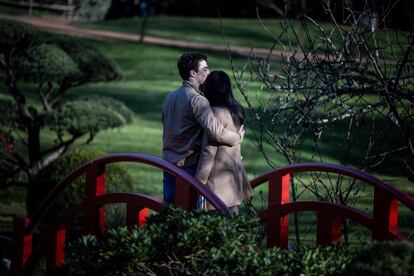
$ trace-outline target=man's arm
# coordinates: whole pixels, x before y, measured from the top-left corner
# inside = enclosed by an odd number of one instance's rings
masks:
[[[191,106],[196,120],[202,126],[204,130],[211,139],[221,144],[225,144],[231,146],[238,144],[242,141],[244,136],[244,132],[243,127],[237,132],[231,131],[225,128],[215,117],[208,100],[203,96],[200,95],[193,98],[191,102]]]
[[[204,184],[206,184],[209,176],[213,167],[213,165],[218,148],[218,144],[217,144],[210,142],[210,145],[209,143],[209,139],[208,135],[204,132],[200,156],[197,169],[195,176],[198,180]]]

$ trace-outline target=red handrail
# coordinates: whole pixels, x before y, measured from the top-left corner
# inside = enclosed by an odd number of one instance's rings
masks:
[[[289,173],[290,174],[302,172],[328,172],[340,174],[351,177],[364,182],[372,185],[386,192],[391,194],[411,210],[414,211],[414,199],[408,195],[402,192],[393,186],[373,176],[366,173],[353,168],[340,165],[323,163],[303,163],[299,164],[295,164],[287,166],[281,167],[272,171],[257,177],[250,182],[253,188],[267,181],[270,177],[276,173],[279,173],[284,175]]]
[[[26,231],[31,232],[35,229],[40,221],[57,198],[59,194],[79,177],[81,176],[94,164],[102,166],[112,163],[125,162],[131,162],[147,164],[164,170],[177,177],[177,176],[183,179],[202,195],[219,211],[227,212],[228,210],[227,206],[212,192],[201,183],[183,170],[159,158],[143,154],[125,153],[118,153],[105,156],[88,162],[77,169],[68,176],[57,185],[51,191],[40,204],[32,216]]]
[[[127,203],[127,225],[142,225],[148,213],[148,208],[157,212],[166,203],[162,200],[151,196],[134,193],[117,193],[105,194],[105,166],[111,163],[124,162],[133,162],[147,164],[168,172],[176,177],[176,204],[187,210],[194,209],[198,194],[202,194],[219,212],[228,212],[226,205],[212,192],[197,180],[181,169],[161,159],[143,154],[120,153],[101,157],[86,163],[74,171],[61,182],[47,195],[31,218],[15,218],[14,223],[12,251],[12,271],[16,276],[32,270],[39,257],[46,252],[46,257],[48,265],[53,267],[59,265],[64,259],[64,247],[66,235],[65,225],[84,211],[86,219],[85,227],[86,233],[90,233],[100,236],[104,230],[104,206],[113,203]],[[338,242],[340,238],[340,219],[344,217],[352,220],[372,230],[374,239],[407,239],[397,231],[398,221],[398,201],[414,212],[414,199],[394,187],[372,176],[354,169],[338,165],[315,163],[306,163],[283,167],[260,176],[252,180],[251,184],[253,188],[267,182],[269,186],[269,201],[267,209],[259,215],[267,224],[267,236],[268,246],[287,246],[289,214],[293,212],[316,211],[318,216],[317,233],[317,244],[330,244]],[[302,172],[326,172],[349,176],[374,186],[374,210],[372,216],[354,208],[325,202],[290,202],[290,181],[294,173]],[[78,178],[86,173],[85,198],[81,203],[67,211],[57,220],[54,226],[47,231],[32,251],[32,235],[47,211],[61,192]],[[7,243],[7,239],[0,242]]]
[[[60,264],[64,258],[64,247],[66,236],[66,229],[64,225],[81,213],[85,213],[85,232],[100,236],[104,230],[104,205],[114,203],[127,203],[127,225],[142,225],[148,214],[148,208],[158,212],[162,205],[166,204],[163,200],[146,195],[134,193],[117,193],[105,194],[105,166],[110,163],[131,162],[147,164],[168,172],[176,177],[176,194],[175,203],[188,211],[195,208],[198,194],[202,195],[209,202],[220,212],[229,212],[228,208],[216,195],[197,180],[183,170],[159,158],[142,154],[124,153],[118,153],[105,156],[88,162],[81,166],[56,185],[40,204],[31,218],[15,218],[12,243],[12,274],[21,275],[31,270],[41,254],[46,250],[46,259],[49,266],[54,267]],[[59,194],[82,175],[86,175],[85,198],[81,203],[69,210],[57,220],[54,226],[46,232],[33,249],[32,235],[42,219],[56,200]]]
[[[164,201],[154,197],[137,193],[112,193],[102,195],[95,198],[86,198],[79,204],[66,211],[54,224],[55,226],[60,227],[60,230],[65,229],[59,226],[65,225],[69,222],[72,221],[83,212],[88,201],[94,201],[95,204],[104,204],[102,205],[117,203],[127,203],[127,226],[138,225],[143,225],[143,221],[138,221],[140,217],[134,217],[132,210],[134,207],[144,210],[146,217],[148,214],[146,208],[159,212],[161,207],[166,204]],[[51,228],[41,237],[31,255],[26,261],[25,268],[28,271],[32,271],[39,260],[39,258],[46,249],[47,251],[47,247],[53,245],[50,242],[50,237],[56,235],[56,228]],[[62,261],[63,261],[63,256],[57,256],[57,258],[53,260],[53,256],[51,256],[49,262],[55,261],[56,265]],[[64,247],[64,238],[57,247]]]
[[[356,222],[366,227],[372,231],[373,239],[380,240],[394,239],[407,240],[407,238],[398,232],[398,202],[400,202],[412,211],[414,211],[414,199],[405,193],[373,176],[355,169],[339,165],[318,163],[305,163],[291,165],[279,168],[255,178],[251,182],[252,187],[255,188],[264,183],[268,182],[269,186],[268,205],[267,209],[258,215],[267,223],[267,236],[268,246],[274,246],[287,247],[288,241],[289,214],[293,212],[308,211],[314,211],[318,213],[317,240],[317,244],[333,244],[339,242],[340,238],[340,234],[341,218],[347,218]],[[369,215],[354,208],[331,203],[321,202],[306,202],[300,201],[294,202],[290,202],[290,196],[289,192],[291,179],[295,173],[300,173],[303,172],[323,172],[334,173],[351,177],[371,185],[374,187],[374,203],[373,214]]]

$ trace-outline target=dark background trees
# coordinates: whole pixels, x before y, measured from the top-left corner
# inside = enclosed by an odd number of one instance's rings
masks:
[[[219,12],[222,17],[257,17],[256,7],[259,7],[259,12],[262,17],[295,17],[300,14],[305,14],[317,20],[330,20],[324,9],[322,0],[315,1],[305,0],[230,0],[226,1],[214,0],[196,0],[192,1],[178,0],[146,0],[149,4],[149,12],[153,15],[161,15],[194,16],[217,17]],[[371,0],[367,1],[347,0],[331,0],[330,5],[334,16],[340,21],[346,16],[347,12],[345,7],[349,7],[363,18],[369,16],[366,12],[374,13],[381,15],[386,11],[390,10],[386,17],[386,21],[382,23],[392,28],[406,30],[412,29],[414,25],[414,19],[413,15],[414,7],[414,2],[409,0],[389,1],[391,0]],[[107,14],[107,18],[115,18],[140,15],[138,0],[112,0],[111,7]]]

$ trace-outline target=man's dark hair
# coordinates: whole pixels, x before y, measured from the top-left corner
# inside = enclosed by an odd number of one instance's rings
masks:
[[[179,59],[177,63],[179,73],[183,80],[188,80],[190,76],[190,71],[193,70],[198,71],[198,65],[201,60],[203,60],[207,61],[207,56],[203,54],[196,52],[191,52],[187,53],[184,53]]]

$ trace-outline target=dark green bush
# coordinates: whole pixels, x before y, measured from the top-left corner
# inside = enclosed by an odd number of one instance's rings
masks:
[[[64,37],[66,38],[53,38],[48,41],[48,44],[56,45],[60,48],[69,56],[74,60],[80,71],[80,74],[69,80],[77,85],[80,83],[90,82],[111,81],[123,79],[122,73],[120,67],[113,61],[108,58],[92,45],[81,42],[74,38]]]
[[[345,263],[349,259],[341,248],[307,248],[300,251],[289,251],[276,248],[268,249],[264,246],[263,227],[256,218],[245,216],[224,215],[214,212],[199,210],[187,213],[180,209],[167,206],[160,213],[149,217],[146,226],[142,228],[134,228],[130,231],[126,228],[119,228],[108,231],[104,239],[98,240],[92,236],[85,236],[69,245],[66,252],[66,259],[62,267],[55,271],[56,275],[130,275],[151,274],[196,275],[298,275],[302,273],[306,275],[335,275],[342,271],[344,266],[341,260]]]
[[[37,43],[39,39],[39,31],[31,25],[22,23],[15,21],[10,20],[0,19],[0,56],[3,55],[7,57],[11,57],[19,53],[23,50]],[[4,68],[0,67],[1,71]]]
[[[99,101],[77,100],[73,100],[69,101],[65,101],[55,109],[48,111],[43,114],[44,118],[44,125],[59,135],[63,135],[67,132],[75,136],[87,133],[91,136],[93,136],[100,131],[104,129],[120,127],[126,123],[126,119],[115,109],[111,109],[102,105]],[[120,102],[113,100],[115,104]]]
[[[16,60],[16,66],[18,68],[18,76],[26,81],[41,82],[45,82],[49,81],[54,82],[60,82],[65,78],[78,75],[81,73],[77,65],[72,58],[56,45],[41,44],[26,49]]]
[[[298,252],[297,257],[300,261],[301,272],[305,275],[338,275],[342,273],[349,265],[355,252],[345,245],[340,246],[318,247],[314,247],[306,246],[301,248]]]
[[[115,99],[111,97],[107,97],[99,95],[89,94],[85,94],[87,95],[80,95],[73,99],[76,100],[80,100],[90,102],[94,102],[98,103],[109,110],[112,110],[120,115],[125,122],[125,123],[129,123],[133,122],[134,114],[131,109],[128,108],[124,103],[124,102],[116,100]]]
[[[413,275],[414,271],[414,245],[410,243],[398,241],[388,241],[386,242],[375,242],[362,247],[357,253],[353,259],[350,266],[345,270],[344,275],[355,275],[380,276],[384,275],[405,276]]]
[[[29,187],[27,197],[27,207],[29,216],[33,214],[37,207],[46,195],[61,181],[72,172],[86,162],[105,155],[103,152],[97,151],[76,150],[67,153],[40,171],[34,180],[34,184]],[[71,207],[81,202],[84,196],[85,184],[85,175],[79,178],[62,193],[54,204],[49,210],[47,215],[44,219],[44,223],[52,223],[62,212],[66,211]],[[132,182],[131,177],[123,166],[119,164],[112,164],[107,167],[106,182],[105,188],[106,192],[115,192],[133,191]],[[105,217],[110,225],[119,225],[119,220],[124,217],[119,212],[117,208],[113,213],[105,212]]]

